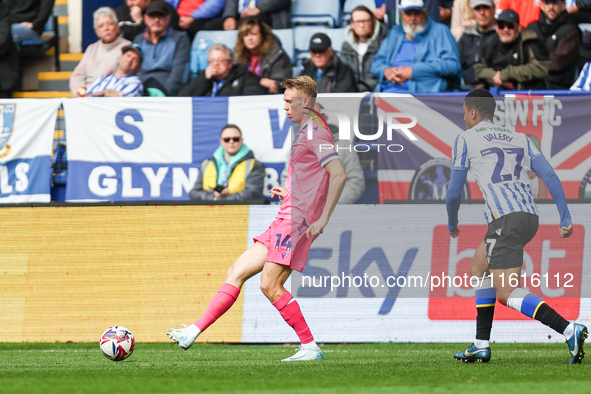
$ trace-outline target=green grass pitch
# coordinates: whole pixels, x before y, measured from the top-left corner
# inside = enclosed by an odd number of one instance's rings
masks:
[[[78,343],[27,343],[15,344],[1,343],[0,348],[0,393],[216,393],[237,392],[260,393],[442,393],[482,392],[517,393],[591,393],[591,360],[583,360],[582,365],[569,365],[567,346],[562,344],[493,344],[492,361],[488,364],[465,364],[453,359],[453,353],[463,349],[468,344],[383,344],[323,345],[325,360],[317,362],[297,363],[283,363],[278,360],[293,354],[295,346],[196,344],[187,353],[168,343],[137,344],[133,355],[127,361],[113,362],[102,356],[98,344]]]

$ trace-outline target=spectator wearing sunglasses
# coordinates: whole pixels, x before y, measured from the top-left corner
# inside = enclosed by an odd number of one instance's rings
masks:
[[[220,145],[214,153],[212,158],[206,160],[202,163],[198,178],[193,188],[189,194],[191,199],[199,201],[237,201],[258,200],[262,197],[265,173],[263,164],[255,159],[253,153],[243,142],[241,131],[237,125],[227,124],[222,130],[220,136]]]
[[[541,10],[539,20],[530,24],[528,28],[534,31],[543,40],[549,55],[549,72],[546,78],[546,84],[548,89],[569,89],[575,81],[577,62],[580,50],[581,40],[581,36],[578,27],[572,20],[570,15],[566,10],[566,5],[564,0],[542,0]]]
[[[502,87],[509,90],[540,89],[545,88],[545,79],[548,74],[549,68],[548,53],[544,44],[534,31],[521,26],[519,15],[511,9],[507,9],[498,16],[496,23],[496,29],[497,35],[490,40],[485,48],[483,58],[473,66],[479,80],[489,86]]]

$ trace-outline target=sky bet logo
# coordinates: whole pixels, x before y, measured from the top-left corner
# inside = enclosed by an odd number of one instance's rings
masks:
[[[580,316],[580,300],[585,283],[582,276],[585,229],[583,225],[574,225],[573,236],[562,240],[557,233],[558,224],[540,225],[537,234],[525,247],[520,285],[543,299],[550,306],[555,309],[568,320],[575,320]],[[474,290],[470,284],[470,265],[474,254],[488,228],[486,225],[462,225],[462,235],[456,239],[449,237],[446,225],[437,225],[433,231],[433,242],[430,275],[444,278],[445,283],[430,290],[428,314],[430,320],[474,320],[476,313]],[[495,320],[530,320],[519,312],[500,305],[495,308]],[[457,282],[450,286],[449,280]]]
[[[359,126],[359,114],[354,114],[353,119],[353,135],[362,141],[378,141],[384,132],[384,124],[386,124],[386,134],[388,142],[392,140],[393,130],[400,130],[410,141],[416,141],[417,139],[409,129],[417,125],[417,118],[415,115],[406,113],[385,113],[381,111],[377,111],[378,119],[378,129],[375,134],[371,135],[361,134]],[[356,144],[351,143],[349,146],[336,146],[329,144],[319,144],[319,150],[330,150],[334,149],[339,150],[346,150],[360,152],[367,152],[373,149],[377,150],[384,149],[392,153],[402,152],[404,148],[399,144],[358,143]],[[348,115],[344,112],[333,109],[325,109],[322,113],[336,116],[339,131],[338,138],[340,141],[351,140],[351,122]],[[308,140],[313,140],[313,130],[312,123],[317,123],[320,127],[329,128],[322,114],[308,107],[303,108],[309,112],[304,112],[311,117],[307,129],[307,136]],[[407,123],[401,123],[398,119],[406,119],[411,121]]]
[[[371,283],[366,280],[359,285],[350,285],[354,282],[344,280],[332,288],[331,282],[318,285],[324,277],[341,278],[346,277],[363,278],[368,275],[381,277],[384,281],[388,278],[392,278],[394,282],[399,278],[406,278],[412,266],[419,251],[418,247],[411,247],[406,250],[400,262],[389,259],[383,247],[366,245],[362,248],[366,251],[358,261],[352,260],[352,251],[353,231],[347,229],[341,233],[338,248],[322,247],[312,247],[309,252],[307,263],[302,273],[294,272],[292,278],[292,293],[299,297],[321,298],[330,294],[337,298],[354,297],[375,298],[377,290],[385,291],[383,300],[377,315],[388,315],[392,310],[401,290],[400,286],[381,287],[372,287]],[[304,277],[315,278],[313,284],[307,286]],[[334,252],[337,261],[330,261],[333,257]],[[349,294],[350,290],[356,290],[354,295]]]

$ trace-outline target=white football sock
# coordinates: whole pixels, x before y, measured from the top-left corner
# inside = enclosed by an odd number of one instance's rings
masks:
[[[488,340],[483,340],[475,339],[474,344],[477,348],[481,349],[482,348],[490,347],[489,342]]]
[[[192,324],[186,327],[186,329],[187,333],[191,336],[195,338],[201,333],[201,330],[194,324]]]
[[[316,343],[317,342],[313,341],[305,344],[300,345],[305,349],[318,350],[320,349]]]
[[[567,340],[573,335],[574,331],[574,323],[570,323],[567,327],[563,333],[564,336]]]

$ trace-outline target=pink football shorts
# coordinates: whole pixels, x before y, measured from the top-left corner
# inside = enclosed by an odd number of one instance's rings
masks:
[[[302,272],[305,266],[310,248],[314,238],[308,239],[305,234],[307,227],[293,223],[288,219],[277,218],[273,221],[268,229],[260,235],[254,238],[254,242],[259,242],[267,246],[268,252],[266,261],[288,266],[297,271]]]

